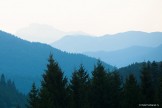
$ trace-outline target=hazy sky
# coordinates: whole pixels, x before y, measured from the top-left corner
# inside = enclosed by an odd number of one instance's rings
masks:
[[[32,23],[36,23],[52,25],[55,28],[59,29],[63,31],[83,31],[92,34],[97,35],[110,34],[125,31],[134,30],[150,32],[155,31],[162,31],[162,0],[0,0],[0,29],[12,33],[16,33],[16,31],[22,28],[27,26]]]

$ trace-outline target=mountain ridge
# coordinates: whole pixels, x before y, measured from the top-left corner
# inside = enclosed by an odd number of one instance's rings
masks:
[[[162,52],[162,44],[156,47],[146,47],[138,46],[134,46],[127,48],[115,51],[108,52],[104,51],[103,53],[103,51],[93,52],[85,52],[84,54],[89,56],[92,57],[99,58],[107,63],[109,63],[115,66],[119,67],[123,67],[136,62],[140,62],[149,61],[147,60],[152,61],[162,61],[162,56],[160,55]]]
[[[91,51],[89,52],[96,51],[101,51],[99,50],[108,51],[113,51],[122,49],[137,45],[137,46],[154,47],[158,46],[158,45],[162,44],[162,32],[153,32],[149,33],[136,31],[129,31],[127,32],[119,33],[112,35],[105,35],[100,37],[84,36],[66,36],[59,40],[52,43],[51,46],[58,48],[64,51],[70,52],[74,52],[81,53]]]
[[[0,32],[0,69],[2,73],[3,73],[11,79],[14,80],[17,87],[20,91],[24,92],[28,92],[31,86],[32,82],[34,82],[39,85],[38,83],[40,82],[41,76],[46,68],[46,66],[49,54],[51,53],[53,54],[55,59],[59,64],[61,68],[67,77],[71,76],[72,71],[73,73],[74,68],[78,68],[79,65],[82,64],[84,65],[88,72],[91,72],[94,67],[94,63],[95,65],[97,61],[97,59],[80,54],[75,54],[64,52],[58,49],[52,47],[46,44],[44,44],[36,42],[31,42],[24,40],[23,40],[5,32],[1,31]],[[113,69],[114,67],[103,62],[102,62],[106,68]],[[25,87],[22,85],[26,85]]]
[[[23,38],[23,39],[33,42],[41,42],[49,44],[53,42],[51,41],[57,40],[66,35],[80,35],[78,34],[88,35],[88,33],[82,32],[81,31],[67,32],[57,29],[50,25],[44,24],[33,23],[28,26],[20,29],[14,34],[16,35]]]

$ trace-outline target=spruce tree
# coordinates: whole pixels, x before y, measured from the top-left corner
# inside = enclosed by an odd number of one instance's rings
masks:
[[[159,76],[162,77],[162,62],[160,62],[159,65]]]
[[[150,66],[150,62],[146,63],[144,63],[143,66],[141,73],[141,92],[143,96],[143,100],[142,103],[149,104],[154,102],[154,92],[152,78],[150,70],[151,70]]]
[[[111,82],[110,87],[110,95],[111,99],[109,100],[111,101],[110,105],[111,103],[110,107],[115,108],[120,108],[121,106],[121,101],[122,97],[121,99],[122,87],[121,88],[122,84],[121,86],[122,83],[121,78],[118,72],[116,70],[112,72],[110,78],[112,80],[108,80]]]
[[[89,80],[89,76],[85,70],[82,64],[79,69],[74,71],[72,75],[71,83],[70,87],[72,91],[72,96],[73,102],[72,100],[73,104],[73,108],[85,108],[89,107],[89,82],[90,84]]]
[[[159,73],[158,70],[159,72],[158,65],[154,60],[151,64],[151,70],[152,78],[154,85],[154,87],[157,87],[158,81],[158,77]]]
[[[158,65],[154,60],[151,64],[151,71],[152,79],[153,89],[154,99],[154,103],[158,103],[158,92],[159,88],[158,90],[159,86],[158,88],[159,84],[159,69]]]
[[[41,83],[41,87],[39,95],[40,99],[40,106],[38,107],[43,108],[67,108],[68,106],[68,92],[67,88],[68,88],[67,84],[67,80],[63,75],[63,73],[58,64],[53,58],[53,56],[54,55],[50,54],[48,62],[50,62],[47,65],[47,69],[43,75],[43,79]]]
[[[128,78],[126,78],[126,79],[123,90],[123,102],[122,100],[123,104],[123,108],[137,108],[140,103],[140,94],[139,85],[138,87],[137,82],[133,74],[130,74]]]
[[[159,89],[159,99],[158,103],[159,103],[161,108],[162,104],[162,77],[160,77],[159,80],[160,81],[159,84],[160,82]]]
[[[110,89],[110,84],[109,84],[110,82],[108,80],[108,76],[107,72],[104,67],[100,61],[99,60],[96,67],[95,65],[93,72],[92,71],[91,91],[91,100],[92,108],[102,108],[109,107],[110,105],[110,91],[109,93]]]
[[[38,104],[39,106],[38,94],[38,90],[35,85],[35,83],[33,83],[32,86],[32,88],[28,95],[28,101],[27,108],[39,108],[39,107]]]
[[[7,85],[6,84],[6,80],[4,74],[2,74],[0,80],[0,84],[3,86]]]

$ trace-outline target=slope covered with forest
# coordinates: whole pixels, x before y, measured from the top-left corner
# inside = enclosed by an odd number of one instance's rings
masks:
[[[81,64],[85,65],[87,70],[91,72],[97,60],[93,58],[84,55],[78,54],[74,54],[63,52],[46,44],[31,42],[26,41],[16,37],[8,33],[1,31],[0,32],[0,73],[4,73],[6,75],[10,78],[14,80],[16,85],[18,89],[24,92],[30,91],[29,90],[29,89],[33,81],[35,81],[38,85],[42,74],[43,73],[46,66],[47,60],[50,53],[54,55],[54,57],[59,64],[66,76],[69,77],[71,76],[71,72]],[[105,67],[111,70],[113,67],[105,63],[103,63]]]
[[[0,108],[19,108],[17,107],[25,108],[26,100],[26,96],[19,92],[16,87],[14,83],[15,82],[9,79],[6,79],[5,75],[3,73],[0,78]]]

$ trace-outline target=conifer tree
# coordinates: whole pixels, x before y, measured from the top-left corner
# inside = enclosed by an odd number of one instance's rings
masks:
[[[95,66],[93,71],[92,74],[91,94],[91,100],[92,108],[102,108],[109,107],[110,105],[110,91],[109,93],[110,89],[110,84],[109,84],[110,82],[108,80],[108,76],[107,72],[104,67],[100,61],[98,61],[97,66]]]
[[[160,62],[159,65],[159,76],[162,77],[162,62]]]
[[[151,70],[152,78],[155,88],[157,86],[158,80],[158,76],[159,74],[158,69],[158,65],[154,60],[151,64]]]
[[[160,62],[159,65],[159,79],[158,77],[159,83],[158,90],[158,94],[159,98],[158,96],[158,102],[160,105],[161,107],[162,105],[162,62]]]
[[[43,79],[41,83],[41,87],[39,95],[40,97],[40,106],[38,107],[43,108],[67,108],[68,106],[68,93],[67,93],[68,91],[67,80],[63,75],[63,73],[60,68],[57,62],[53,59],[53,56],[54,55],[50,54],[48,62],[50,62],[47,65],[47,69],[43,75]]]
[[[32,86],[31,92],[30,90],[28,97],[29,95],[28,100],[27,108],[39,108],[38,104],[39,106],[38,92],[38,90],[35,85],[35,83],[33,83]]]
[[[149,63],[144,63],[143,66],[141,73],[141,92],[143,96],[143,101],[142,102],[146,104],[153,103],[154,101],[154,94],[153,85],[152,78],[150,70],[150,63],[148,62]]]
[[[2,74],[0,80],[0,84],[3,86],[7,85],[6,84],[6,80],[4,74]]]
[[[71,83],[70,87],[72,91],[73,107],[74,108],[85,108],[89,107],[89,86],[90,82],[89,80],[89,76],[85,70],[82,64],[79,69],[74,71],[72,75]]]
[[[159,82],[160,80],[159,91],[159,101],[158,101],[161,107],[162,105],[162,77],[160,77]]]
[[[122,100],[123,104],[123,108],[137,108],[140,103],[140,94],[139,85],[138,87],[137,82],[133,74],[130,74],[128,78],[126,78],[126,81],[124,85],[123,92],[123,102]]]
[[[158,89],[159,91],[158,87],[159,89],[159,84],[160,80],[159,82],[159,77],[160,73],[159,75],[159,69],[158,65],[154,60],[151,64],[151,71],[152,79],[153,89],[154,99],[154,103],[158,103]]]
[[[121,83],[122,84],[120,75],[119,74],[116,70],[112,72],[110,77],[111,81],[110,79],[111,82],[110,87],[110,95],[111,99],[109,100],[111,101],[110,105],[111,103],[110,107],[115,108],[120,108],[121,106],[121,98],[122,100],[121,96],[122,90],[121,85],[122,87]]]

